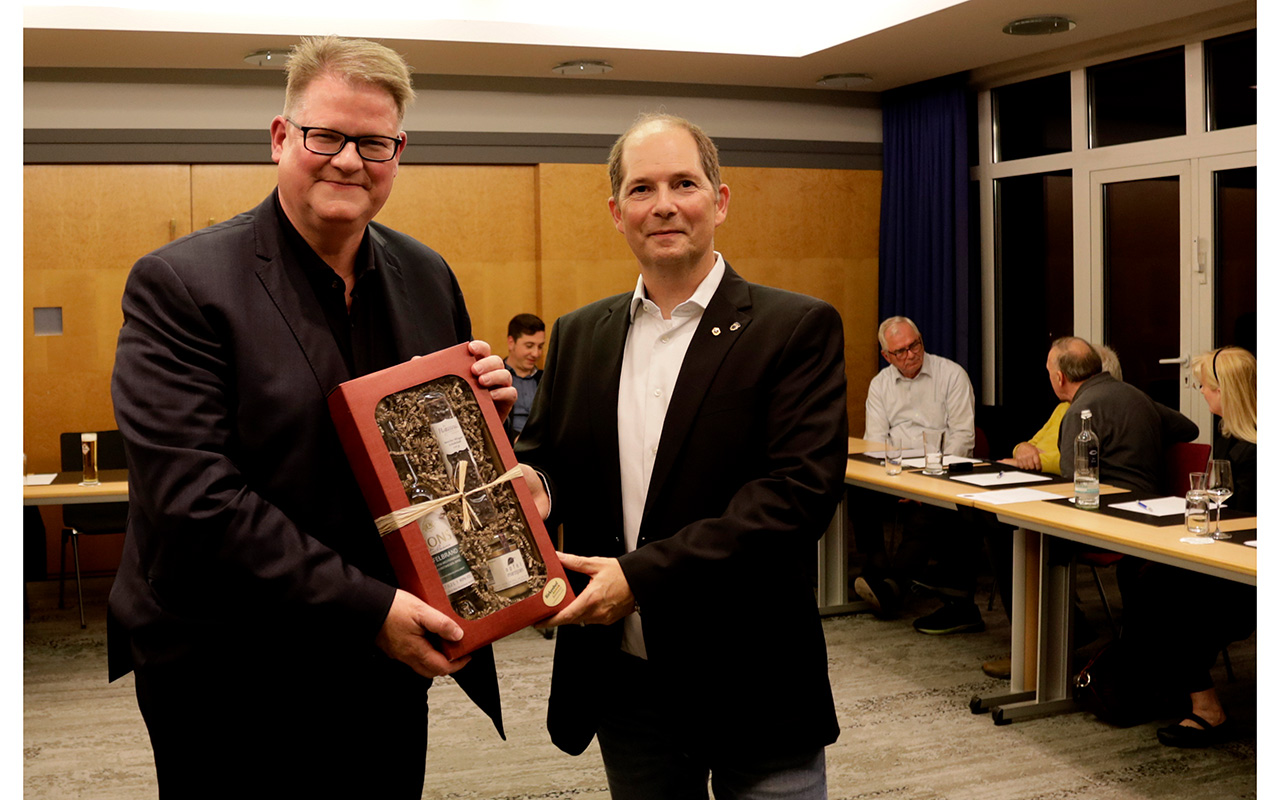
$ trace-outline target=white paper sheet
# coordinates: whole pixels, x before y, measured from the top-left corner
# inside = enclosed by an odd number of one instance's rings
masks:
[[[1009,489],[961,494],[960,497],[978,499],[984,502],[998,505],[1041,500],[1054,500],[1061,499],[1061,495],[1030,488],[1015,488]]]
[[[1185,499],[1180,497],[1164,497],[1138,501],[1133,501],[1111,505],[1110,508],[1141,514],[1153,516],[1168,516],[1185,514]]]
[[[1051,477],[1016,471],[1005,471],[997,473],[988,473],[963,476],[952,476],[954,480],[978,486],[988,486],[1011,485],[1049,481]]]
[[[28,474],[24,476],[24,485],[50,485],[57,476],[57,473],[41,473],[39,474]]]
[[[982,463],[981,460],[952,455],[945,455],[943,461],[944,465],[948,465],[958,463]],[[925,460],[922,456],[918,458],[904,458],[903,463],[904,467],[915,468],[923,468],[925,465]]]

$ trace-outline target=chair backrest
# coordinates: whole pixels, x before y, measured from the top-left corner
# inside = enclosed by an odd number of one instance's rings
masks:
[[[986,435],[983,429],[975,426],[975,443],[973,453],[973,458],[984,459],[989,458],[990,450],[989,443]]]
[[[122,434],[117,430],[98,431],[98,469],[126,469],[127,465]],[[83,467],[81,445],[81,432],[64,432],[60,436],[61,471],[66,472],[80,471]]]
[[[1193,443],[1176,443],[1166,449],[1164,457],[1164,471],[1162,491],[1174,496],[1184,496],[1190,488],[1189,473],[1204,471],[1211,454],[1211,446],[1207,444]]]

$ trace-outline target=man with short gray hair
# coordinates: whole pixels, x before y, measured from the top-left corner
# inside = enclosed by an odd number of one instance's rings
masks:
[[[859,549],[869,555],[868,563],[854,584],[855,592],[883,617],[895,617],[909,583],[944,600],[942,608],[915,621],[916,630],[931,635],[983,630],[984,624],[972,599],[981,544],[952,513],[914,503],[903,506],[903,541],[890,559],[883,550],[883,517],[897,503],[878,493],[860,492],[863,522],[855,532]],[[890,436],[904,449],[922,448],[924,429],[944,430],[943,451],[948,455],[971,457],[975,441],[974,418],[974,393],[968,375],[958,363],[925,351],[923,338],[916,324],[904,315],[886,318],[877,329],[882,355],[889,364],[872,380],[867,393],[865,440],[883,442]],[[936,567],[927,566],[932,556]]]
[[[974,424],[974,392],[967,373],[954,361],[926,352],[920,331],[912,320],[903,316],[895,316],[882,321],[878,331],[881,354],[889,364],[871,381],[866,402],[866,429],[864,439],[883,442],[890,433],[906,448],[921,447],[923,429],[944,429],[944,453],[952,455],[971,456],[975,441]]]

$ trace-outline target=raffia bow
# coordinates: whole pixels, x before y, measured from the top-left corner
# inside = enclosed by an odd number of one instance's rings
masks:
[[[417,503],[391,512],[376,519],[375,524],[382,537],[405,526],[450,503],[508,482],[524,474],[519,466],[513,467],[493,481],[469,490],[464,490],[466,474],[467,462],[459,462],[454,493],[422,503]],[[474,512],[468,503],[462,502],[463,529],[467,531],[471,528]]]

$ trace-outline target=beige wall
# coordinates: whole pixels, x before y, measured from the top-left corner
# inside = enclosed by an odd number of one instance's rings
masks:
[[[274,186],[273,166],[209,165],[25,166],[24,171],[24,447],[32,472],[58,471],[59,432],[115,428],[109,388],[124,280],[134,260],[170,240],[256,205]],[[551,325],[558,316],[599,298],[633,289],[637,274],[635,260],[608,215],[608,178],[603,165],[544,164],[517,166],[404,166],[379,221],[411,234],[440,252],[454,268],[467,300],[476,337],[486,339],[504,356],[506,322],[517,312],[535,312]],[[844,316],[851,432],[862,432],[864,390],[875,370],[880,172],[872,171],[737,168],[723,170],[732,191],[729,218],[717,233],[716,246],[747,279],[812,295],[834,304]],[[83,553],[86,569],[112,569],[119,550],[118,537],[92,537]],[[62,307],[64,331],[61,336],[34,336],[32,307]],[[51,566],[55,569],[59,511],[45,510]]]
[[[665,110],[697,121],[711,136],[847,142],[881,142],[881,114],[878,108],[792,100],[632,94],[579,94],[513,89],[474,90],[419,88],[417,101],[407,111],[404,127],[410,131],[467,131],[505,133],[618,134],[642,111]],[[34,129],[108,129],[261,130],[264,143],[269,122],[282,109],[283,75],[277,85],[256,86],[242,85],[27,80],[23,85],[23,127]]]

